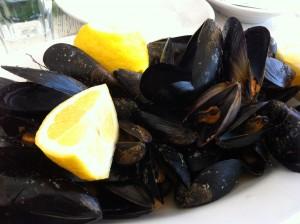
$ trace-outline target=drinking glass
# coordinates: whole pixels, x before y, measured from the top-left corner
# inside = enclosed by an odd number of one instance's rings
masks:
[[[30,47],[34,43],[44,42],[53,38],[51,13],[52,11],[52,0],[0,0],[0,45],[2,44],[6,50],[17,50]]]

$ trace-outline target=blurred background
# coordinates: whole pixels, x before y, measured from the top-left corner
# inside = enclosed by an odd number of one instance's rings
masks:
[[[69,16],[61,10],[53,0],[0,0],[0,51],[10,52],[12,51],[19,50],[33,44],[37,44],[59,38],[75,34],[83,24],[79,21]]]
[[[89,22],[95,18],[101,18],[99,25],[105,21],[112,20],[116,23],[128,24],[132,27],[132,23],[128,22],[130,17],[146,26],[149,33],[153,33],[152,30],[156,30],[156,33],[162,34],[165,30],[164,24],[172,24],[174,30],[182,30],[187,24],[176,24],[176,19],[172,19],[172,15],[185,6],[185,10],[190,12],[180,15],[186,22],[191,23],[191,19],[196,17],[192,15],[199,12],[195,10],[186,10],[193,9],[197,2],[202,2],[205,0],[200,0],[196,1],[192,0],[131,0],[124,1],[118,0],[111,0],[107,1],[99,0],[0,0],[0,52],[10,52],[28,48],[34,45],[72,35],[74,35],[85,22]],[[208,0],[214,10],[214,12],[211,8],[213,16],[221,27],[228,16],[235,16],[241,20],[245,29],[254,25],[265,25],[271,32],[271,34],[276,36],[278,40],[287,40],[293,42],[290,38],[298,39],[300,32],[297,28],[300,20],[300,2],[296,0],[275,1],[271,0]],[[149,16],[150,20],[137,20],[136,18],[146,17],[145,13],[149,14],[151,7],[157,9],[165,7],[161,12],[157,11],[157,15],[153,16]],[[135,6],[134,10],[126,14],[129,16],[120,16],[128,6]],[[159,24],[154,27],[148,28],[150,23]],[[107,7],[114,10],[103,10],[103,7]],[[137,10],[138,7],[143,8],[144,11]],[[169,8],[167,17],[165,8]],[[164,6],[167,1],[168,7]],[[287,35],[291,33],[295,35]]]

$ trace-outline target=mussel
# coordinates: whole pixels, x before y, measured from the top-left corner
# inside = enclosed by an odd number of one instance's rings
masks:
[[[84,52],[78,48],[69,44],[60,43],[50,46],[45,52],[43,58],[44,63],[50,70],[58,72],[63,74],[68,75],[82,82],[87,86],[91,86],[104,83],[108,84],[108,86],[117,86],[118,84],[117,80],[107,71],[99,64]]]
[[[203,146],[212,140],[223,132],[232,122],[235,118],[239,110],[241,102],[241,91],[239,83],[219,83],[208,90],[201,95],[194,104],[184,120],[191,122],[193,126],[195,126],[198,131],[199,135],[198,142],[198,146]]]
[[[218,162],[199,173],[197,177],[194,180],[190,187],[186,187],[182,185],[177,186],[175,194],[175,199],[176,203],[179,207],[186,208],[193,207],[209,203],[220,198],[228,193],[232,190],[239,178],[242,172],[242,165],[240,161],[233,159]]]
[[[268,149],[275,158],[282,164],[289,169],[293,171],[300,172],[300,125],[300,113],[293,108],[289,107],[282,102],[278,101],[270,101],[270,102],[264,111],[269,117],[274,125],[274,128],[265,137]]]
[[[70,96],[82,91],[86,89],[87,87],[82,83],[76,80],[71,77],[56,72],[37,69],[26,68],[20,67],[4,66],[0,67],[14,74],[30,81],[37,84],[50,88],[54,89],[58,91],[66,94]]]

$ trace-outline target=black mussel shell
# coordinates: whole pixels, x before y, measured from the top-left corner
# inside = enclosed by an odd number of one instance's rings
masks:
[[[118,69],[113,72],[114,77],[118,80],[123,89],[127,91],[128,95],[138,102],[143,103],[147,103],[147,99],[142,95],[140,88],[140,80],[142,75],[139,73],[134,72],[123,69]]]
[[[15,81],[1,77],[0,78],[0,89],[4,87],[5,86],[6,86],[15,82]]]
[[[160,59],[160,63],[171,64],[175,64],[174,53],[174,46],[173,42],[171,38],[168,38],[163,49]]]
[[[285,64],[281,61],[277,59],[268,57],[266,63],[265,76],[268,81],[275,85],[279,87],[285,88],[290,86],[296,74],[295,73],[289,66]]]
[[[47,113],[51,111],[55,106],[69,98],[69,96],[63,93],[50,88],[39,85],[34,83],[26,82],[15,82],[4,87],[0,89],[0,109],[9,112],[19,113],[20,115],[38,113]]]
[[[215,85],[208,90],[199,97],[194,104],[184,120],[189,122],[196,127],[199,134],[198,145],[203,146],[225,131],[228,126],[232,123],[236,116],[239,110],[241,103],[241,91],[239,83],[220,83]]]
[[[173,91],[177,89],[172,87],[171,85],[177,82],[184,81],[190,81],[191,79],[190,73],[189,73],[182,69],[176,66],[168,64],[164,64],[160,63],[161,64],[156,64],[151,66],[146,69],[142,76],[140,84],[140,88],[143,95],[148,99],[156,103],[164,105],[166,104],[171,105],[175,105],[177,106],[181,104],[186,104],[191,100],[192,96],[188,96],[187,94],[182,94],[182,91]]]
[[[175,193],[175,200],[177,205],[182,208],[187,208],[194,207],[209,203],[218,199],[222,197],[231,191],[240,177],[242,170],[242,164],[239,160],[233,159],[221,161],[216,163],[199,173],[192,183],[190,187],[188,188],[181,184],[176,188]]]
[[[159,185],[163,182],[163,176],[161,168],[159,165],[159,160],[156,153],[155,154],[154,149],[152,145],[147,151],[146,155],[140,164],[140,167],[142,182],[145,186],[147,188],[148,192],[153,199],[155,198],[159,200],[159,201],[163,203],[163,195],[162,193]]]
[[[242,90],[242,94],[246,102],[250,100],[253,93],[251,93],[251,81],[253,78],[250,69],[250,63],[248,58],[247,49],[246,39],[243,30],[242,26],[238,19],[234,18],[235,17],[230,17],[226,22],[224,26],[223,33],[224,40],[223,53],[223,77],[220,77],[224,80],[232,81],[236,81],[240,83]]]
[[[218,73],[222,58],[222,42],[223,40],[221,31],[213,20],[208,19],[203,24],[198,37],[196,41],[197,41],[197,47],[194,56],[189,59],[193,61],[192,70],[192,84],[198,93],[200,93],[218,81]]]
[[[222,151],[217,145],[213,144],[209,144],[205,146],[200,148],[195,148],[185,154],[185,160],[189,168],[193,175],[197,175],[197,173],[217,162],[221,158],[223,153]]]
[[[260,90],[264,79],[264,73],[267,55],[270,41],[270,34],[268,30],[264,27],[258,26],[254,27],[251,27],[245,31],[245,35],[247,47],[247,53],[250,64],[251,72],[253,77],[251,85],[251,93],[253,97],[256,97]]]
[[[191,60],[194,56],[196,52],[197,48],[197,40],[201,31],[203,24],[202,24],[190,38],[187,44],[186,48],[179,64],[180,66],[181,67],[189,71],[192,71],[193,61],[194,60]]]
[[[51,88],[66,94],[69,95],[73,95],[86,89],[88,88],[85,85],[71,77],[55,72],[37,69],[26,68],[20,67],[4,66],[0,66],[4,69],[14,74],[30,81],[34,83],[39,84],[46,87]]]
[[[221,31],[213,20],[207,19],[202,25],[195,33],[191,38],[188,44],[187,48],[180,64],[181,67],[192,73],[192,77],[191,81],[193,85],[197,92],[201,92],[209,87],[218,81],[218,74],[221,63],[222,57],[222,40],[223,40]]]
[[[245,169],[249,172],[254,175],[259,176],[263,175],[264,172],[268,164],[270,164],[269,155],[267,150],[264,144],[260,142],[259,142],[254,145],[248,146],[236,151],[239,151],[239,159],[243,162]]]
[[[171,37],[172,44],[174,63],[178,64],[181,59],[182,55],[183,55],[186,48],[187,44],[191,37],[190,35],[185,35],[187,36],[180,36],[172,38]],[[165,39],[163,39],[152,42],[151,42],[147,45],[149,54],[150,64],[151,65],[155,64],[160,63],[161,56],[167,41],[169,38]]]
[[[146,194],[139,192],[133,187],[124,187],[123,189],[115,187],[114,189],[114,193],[104,186],[100,185],[101,186],[96,186],[96,192],[98,200],[101,201],[101,206],[103,214],[103,219],[120,219],[137,217],[151,212],[153,210],[151,201]],[[143,204],[148,206],[141,206],[138,204]],[[125,200],[124,197],[127,197]],[[135,203],[130,202],[134,201]],[[128,199],[132,201],[126,200]],[[127,193],[123,194],[125,192]]]
[[[179,152],[175,149],[167,145],[159,145],[158,148],[158,150],[163,159],[164,162],[172,169],[182,182],[185,186],[189,187],[191,182],[191,179],[187,164],[186,163],[183,154]]]
[[[15,147],[20,147],[25,145],[29,147],[35,148],[34,139],[35,134],[38,128],[42,121],[38,118],[34,118],[24,117],[20,117],[10,114],[12,115],[6,115],[0,116],[0,148],[8,146]]]
[[[154,201],[153,200],[149,195],[144,186],[140,184],[130,183],[115,183],[105,184],[105,186],[108,190],[122,198],[130,202],[139,206],[151,209],[153,206]]]
[[[119,120],[131,120],[133,116],[134,113],[138,110],[138,106],[135,101],[132,100],[128,98],[113,98],[114,105],[117,113],[118,119]]]
[[[300,112],[294,109],[289,107],[282,102],[278,101],[271,101],[266,107],[264,111],[269,117],[275,126],[270,132],[268,132],[265,138],[268,149],[275,158],[282,164],[289,169],[296,172],[300,172]]]
[[[13,175],[7,175],[4,170],[0,175],[1,188],[0,195],[2,199],[0,203],[0,208],[10,214],[11,220],[23,214],[26,221],[26,223],[34,223],[38,220],[38,223],[83,223],[95,220],[98,220],[102,218],[102,211],[98,200],[84,189],[78,185],[69,180],[65,180],[42,176],[37,172],[32,172],[25,176],[21,175],[17,170]]]
[[[119,123],[120,129],[133,137],[137,138],[135,139],[137,140],[144,143],[150,143],[152,140],[152,135],[144,128],[139,125],[132,123],[132,122],[120,120]]]
[[[99,64],[93,59],[80,49],[72,45],[63,43],[59,43],[51,46],[45,51],[43,58],[44,63],[50,70],[58,72],[72,77],[80,81],[88,86],[92,86],[105,83],[109,86],[117,85],[117,80],[107,71]]]
[[[105,182],[111,183],[128,182],[132,182],[140,180],[140,175],[139,164],[136,164],[136,166],[130,166],[118,165],[114,160],[113,162],[110,171],[109,178],[102,181]]]
[[[50,160],[35,146],[29,146],[12,144],[4,147],[0,145],[0,173],[4,172],[8,175],[13,176],[19,175],[24,176],[30,174],[34,172],[38,172],[42,176],[44,177],[64,179],[79,180],[69,172],[58,166]]]
[[[153,137],[157,137],[160,141],[161,142],[170,143],[176,145],[189,145],[195,142],[198,136],[196,132],[188,128],[184,127],[181,123],[177,122],[169,121],[155,115],[142,111],[137,111],[135,114],[135,119],[149,130],[153,136]]]
[[[259,100],[261,101],[276,100],[284,102],[287,102],[294,97],[295,97],[300,90],[300,86],[299,85],[293,86],[286,88],[276,87],[276,86],[265,84],[267,85],[263,85],[263,88],[260,94],[259,95]]]
[[[243,106],[239,112],[236,119],[232,125],[228,128],[226,132],[217,138],[217,143],[220,147],[225,148],[238,148],[253,144],[259,140],[265,132],[269,130],[271,127],[268,117],[266,116],[257,115],[256,113],[265,106],[268,102],[259,102],[259,103],[247,105]]]
[[[146,147],[145,143],[141,142],[119,142],[116,144],[116,148],[114,156],[114,160],[117,164],[122,165],[134,165],[138,163],[144,157],[146,153]]]

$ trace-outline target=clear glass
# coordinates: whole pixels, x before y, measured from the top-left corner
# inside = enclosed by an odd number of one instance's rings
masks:
[[[30,46],[30,44],[35,43],[43,42],[49,40],[53,38],[53,33],[51,13],[52,11],[52,0],[0,0],[0,45],[4,45],[4,49],[7,51],[14,50]]]

